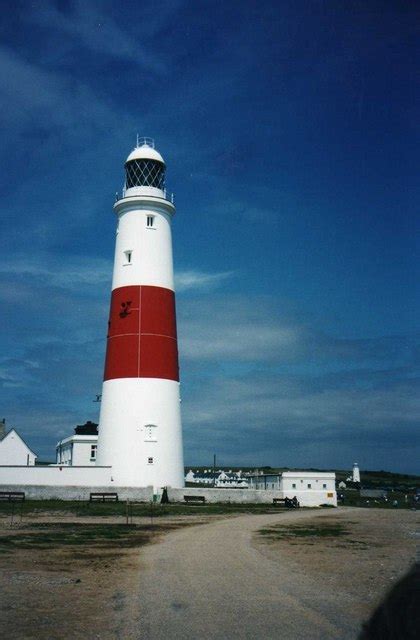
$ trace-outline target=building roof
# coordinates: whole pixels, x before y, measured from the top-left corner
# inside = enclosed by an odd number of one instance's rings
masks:
[[[63,447],[68,444],[75,443],[88,443],[92,444],[98,442],[98,435],[86,435],[74,434],[76,435],[69,436],[57,442],[56,449]]]

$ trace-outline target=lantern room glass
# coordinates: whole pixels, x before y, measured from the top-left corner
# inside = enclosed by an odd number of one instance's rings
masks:
[[[149,159],[135,159],[125,164],[126,178],[126,189],[143,186],[154,187],[163,190],[165,186],[165,165],[158,161]]]

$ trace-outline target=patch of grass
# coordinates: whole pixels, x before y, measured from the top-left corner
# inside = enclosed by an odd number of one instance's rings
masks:
[[[258,530],[260,535],[271,540],[286,540],[291,541],[297,538],[302,538],[309,539],[313,545],[314,540],[321,538],[337,538],[341,536],[347,536],[350,532],[340,523],[315,523],[317,524],[287,525],[275,525],[271,527]]]
[[[55,549],[65,547],[86,547],[90,550],[99,549],[112,549],[117,548],[121,550],[143,545],[150,541],[154,534],[163,533],[167,531],[185,525],[170,525],[166,526],[154,525],[147,525],[139,526],[135,525],[113,524],[100,525],[92,524],[69,524],[51,524],[31,525],[29,531],[22,529],[17,533],[5,535],[0,535],[0,552],[12,551],[18,549]]]

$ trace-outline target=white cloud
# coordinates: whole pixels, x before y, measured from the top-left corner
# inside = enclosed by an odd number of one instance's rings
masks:
[[[248,298],[232,295],[190,301],[180,301],[178,307],[180,312],[179,316],[180,350],[183,358],[203,361],[252,361],[256,362],[267,361],[271,362],[280,357],[287,359],[295,356],[302,346],[302,332],[296,320],[292,323],[285,313],[283,317],[270,300],[259,296]]]
[[[63,256],[55,257],[46,253],[39,252],[35,257],[29,257],[25,254],[9,255],[7,262],[0,263],[0,274],[14,274],[14,276],[27,276],[36,278],[41,282],[68,290],[80,290],[81,286],[93,286],[111,283],[113,264],[112,258],[106,259],[93,256],[86,257],[78,256]],[[233,276],[234,271],[212,273],[190,270],[188,271],[175,271],[175,278],[177,292],[191,291],[212,290],[220,285]]]
[[[176,290],[181,292],[193,289],[197,290],[206,289],[204,290],[212,289],[218,286],[234,275],[233,271],[209,273],[191,270],[185,271],[175,271],[175,282]]]
[[[30,123],[38,125],[60,126],[77,131],[84,122],[109,122],[112,113],[92,92],[89,88],[81,83],[34,65],[12,51],[0,46],[0,94],[3,104],[7,104],[8,108],[3,110],[2,119],[3,125],[24,125]]]
[[[143,12],[144,18],[142,23],[136,25],[136,36],[130,33],[130,25],[129,6],[127,6],[127,20],[123,28],[113,20],[111,12],[105,10],[102,3],[83,2],[79,0],[74,0],[70,6],[70,11],[59,10],[50,2],[43,3],[42,8],[37,5],[33,10],[24,13],[23,18],[30,22],[53,30],[57,33],[63,33],[73,40],[77,47],[82,46],[96,54],[102,57],[110,57],[133,62],[147,71],[160,75],[167,71],[163,57],[156,52],[151,43],[152,36],[164,26],[178,7],[179,3],[175,2],[160,5],[157,12],[155,2],[151,11],[147,11],[147,7],[143,5]]]
[[[40,285],[44,285],[80,292],[81,288],[89,287],[93,288],[110,282],[112,273],[112,261],[92,256],[88,258],[84,257],[70,256],[53,257],[45,254],[39,254],[35,257],[21,256],[9,256],[7,262],[0,263],[0,274],[33,278],[37,280]],[[4,286],[3,291],[7,292],[8,288]]]

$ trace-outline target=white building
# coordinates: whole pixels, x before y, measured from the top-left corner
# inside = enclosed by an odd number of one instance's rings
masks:
[[[56,465],[79,466],[95,466],[96,462],[96,456],[98,436],[97,424],[89,421],[84,425],[78,425],[75,429],[75,434],[64,439],[58,442],[56,446]]]
[[[34,466],[37,456],[28,446],[14,428],[12,429],[2,437],[0,441],[0,465],[12,466]]]
[[[286,471],[279,474],[258,475],[249,477],[249,489],[272,491],[283,491],[283,497],[292,498],[296,496],[299,502],[305,506],[315,506],[323,504],[337,504],[337,498],[335,484],[335,472],[296,471]]]

